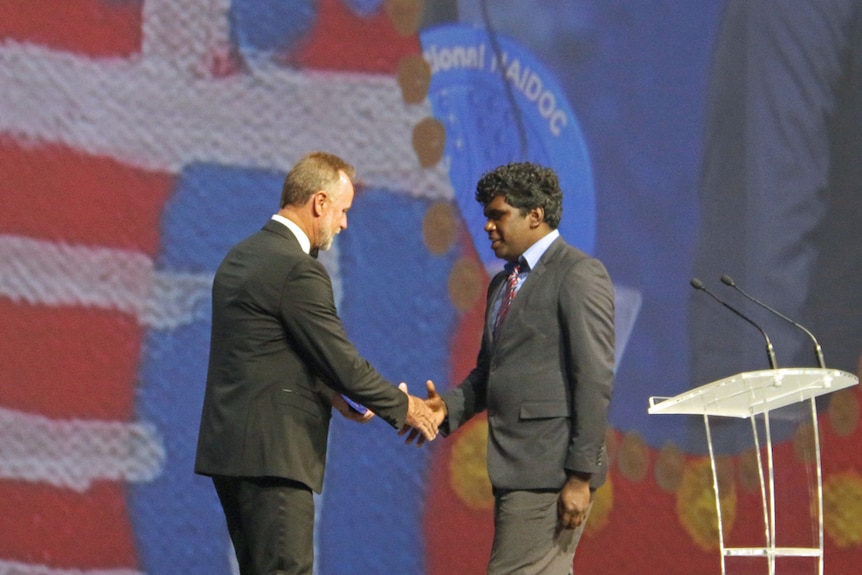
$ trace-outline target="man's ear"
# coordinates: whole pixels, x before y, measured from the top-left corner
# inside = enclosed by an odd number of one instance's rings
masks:
[[[528,217],[530,221],[530,226],[533,228],[537,227],[544,222],[544,209],[541,207],[535,207],[530,210]]]
[[[315,193],[312,197],[312,207],[314,216],[318,217],[323,215],[325,212],[325,206],[328,200],[328,194],[322,190]]]

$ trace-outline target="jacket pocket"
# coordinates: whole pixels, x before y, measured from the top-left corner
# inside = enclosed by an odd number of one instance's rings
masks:
[[[565,402],[523,402],[520,408],[519,418],[523,420],[534,419],[542,419],[564,417],[569,417],[569,412]]]
[[[289,406],[300,410],[317,417],[324,417],[330,406],[324,405],[316,394],[300,389],[280,388],[276,394],[276,403]]]

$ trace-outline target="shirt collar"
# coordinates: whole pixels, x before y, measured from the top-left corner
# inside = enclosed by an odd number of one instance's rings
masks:
[[[525,262],[530,270],[534,269],[545,252],[548,248],[560,235],[559,230],[555,229],[537,241],[531,246],[520,256],[519,261],[522,265],[522,267]]]
[[[302,230],[299,226],[289,219],[278,214],[274,214],[271,219],[276,221],[284,225],[294,234],[302,249],[307,254],[309,254],[311,250],[310,241],[306,234]]]

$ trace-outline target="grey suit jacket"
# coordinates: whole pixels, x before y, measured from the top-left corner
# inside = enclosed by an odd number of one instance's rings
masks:
[[[559,238],[552,243],[523,283],[508,312],[497,341],[492,341],[488,316],[495,298],[505,282],[505,272],[495,275],[489,286],[484,333],[476,367],[459,386],[442,395],[449,411],[443,433],[452,432],[480,411],[487,410],[489,427],[487,465],[492,486],[503,489],[559,489],[567,479],[567,471],[592,473],[591,487],[599,487],[605,480],[607,464],[605,430],[614,374],[614,302],[612,285],[604,265]]]
[[[303,252],[293,233],[280,222],[270,221],[257,233],[237,244],[227,255],[215,274],[212,295],[212,327],[208,373],[194,471],[205,475],[270,476],[296,480],[319,492],[323,482],[332,390],[340,392],[365,405],[395,428],[406,422],[407,397],[360,356],[347,337],[335,308],[330,278],[321,263]]]

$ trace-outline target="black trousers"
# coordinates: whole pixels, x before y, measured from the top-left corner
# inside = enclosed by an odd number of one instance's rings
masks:
[[[311,489],[301,483],[281,478],[255,478],[215,476],[213,482],[222,506],[238,562],[241,575],[313,575],[313,562],[314,501]]]

